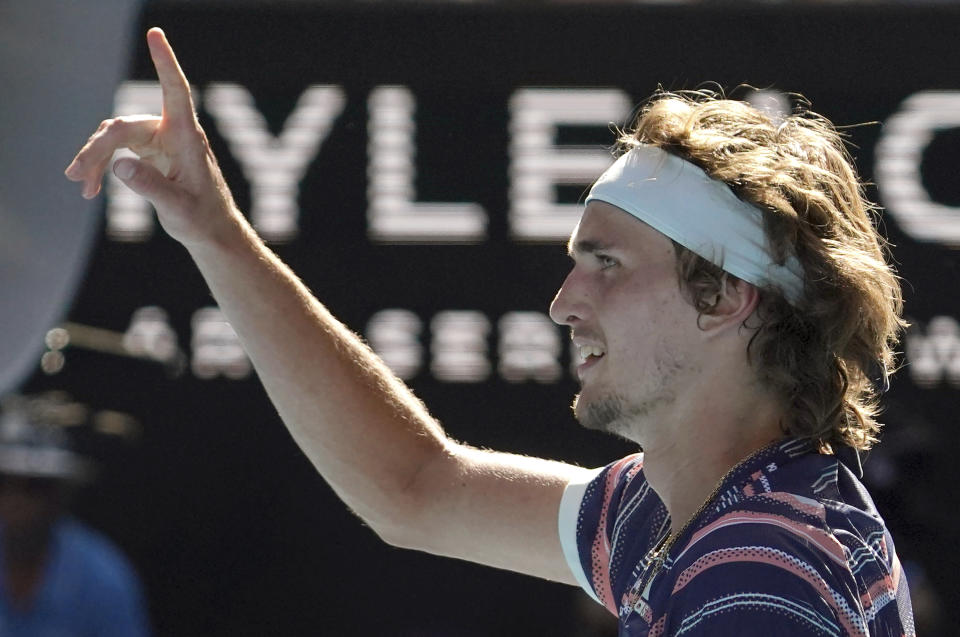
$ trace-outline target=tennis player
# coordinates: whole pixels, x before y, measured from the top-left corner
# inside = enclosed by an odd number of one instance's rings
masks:
[[[596,181],[568,247],[574,265],[551,307],[552,319],[568,327],[584,361],[577,370],[582,388],[573,408],[582,425],[634,440],[643,451],[594,471],[551,461],[475,449],[449,439],[429,412],[364,344],[332,315],[261,241],[236,206],[196,119],[187,81],[162,31],[153,28],[146,36],[163,91],[163,115],[105,120],[65,171],[93,198],[116,149],[129,148],[139,156],[114,162],[114,174],[155,206],[163,228],[187,248],[247,350],[271,399],[298,444],[345,503],[390,543],[578,585],[620,619],[620,635],[914,635],[908,588],[890,535],[857,475],[856,451],[869,448],[877,439],[875,384],[887,383],[900,327],[901,294],[861,187],[834,127],[817,115],[799,114],[777,121],[741,102],[701,95],[655,95],[620,141],[620,158]]]

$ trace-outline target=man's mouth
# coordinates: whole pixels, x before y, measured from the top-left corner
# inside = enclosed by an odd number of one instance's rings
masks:
[[[578,377],[582,380],[584,375],[588,370],[596,365],[605,355],[605,351],[602,347],[594,345],[579,345],[578,350],[580,357],[583,362],[577,367],[577,371]]]
[[[580,345],[578,348],[581,358],[588,361],[591,357],[596,358],[602,357],[605,353],[602,347],[594,345]]]

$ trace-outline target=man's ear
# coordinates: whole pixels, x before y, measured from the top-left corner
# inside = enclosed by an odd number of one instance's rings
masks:
[[[759,292],[756,286],[731,275],[725,275],[722,280],[716,303],[709,314],[701,314],[698,320],[698,325],[702,331],[713,331],[722,330],[729,326],[738,328],[755,310],[759,302]]]

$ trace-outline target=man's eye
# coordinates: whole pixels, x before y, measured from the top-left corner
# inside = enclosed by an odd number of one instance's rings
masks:
[[[602,269],[606,269],[617,265],[617,261],[612,257],[606,255],[596,254],[597,258],[601,265]]]

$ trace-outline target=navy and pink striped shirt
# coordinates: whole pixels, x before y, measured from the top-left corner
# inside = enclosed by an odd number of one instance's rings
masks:
[[[568,485],[561,505],[560,532],[567,561],[584,590],[619,617],[620,637],[682,637],[716,635],[914,636],[909,590],[891,537],[861,482],[834,456],[815,453],[809,442],[790,438],[762,449],[728,475],[711,505],[692,522],[670,550],[661,570],[648,582],[652,551],[671,527],[665,506],[644,478],[641,454],[631,455],[600,470],[590,482]]]

